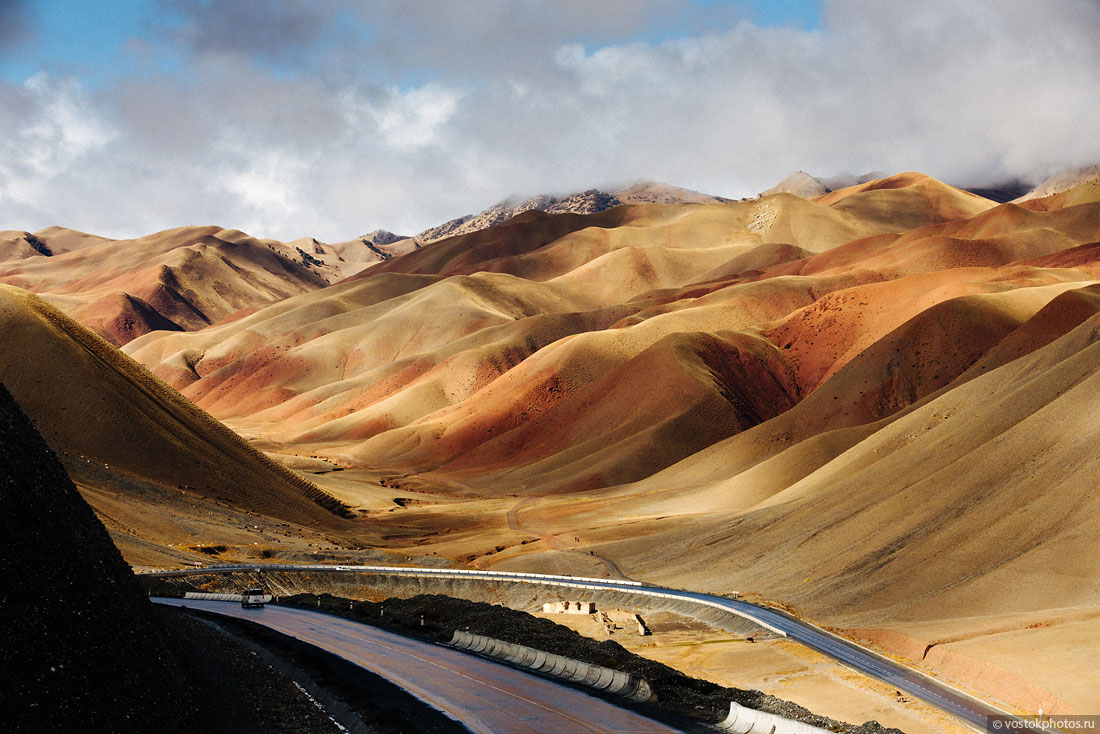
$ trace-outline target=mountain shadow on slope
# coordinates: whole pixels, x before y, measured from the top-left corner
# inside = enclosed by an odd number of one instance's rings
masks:
[[[141,732],[229,734],[250,729],[278,734],[317,734],[334,731],[334,724],[289,678],[273,670],[239,642],[176,610],[153,608],[106,531],[6,388],[0,383],[0,557],[5,587],[0,599],[0,654],[5,670],[0,679],[0,708],[4,713],[4,732]]]
[[[0,547],[6,589],[0,597],[0,621],[5,631],[0,640],[0,655],[6,671],[0,683],[0,704],[11,731],[187,731],[192,712],[189,689],[163,630],[126,564],[88,505],[83,501],[65,471],[8,392],[0,384]]]

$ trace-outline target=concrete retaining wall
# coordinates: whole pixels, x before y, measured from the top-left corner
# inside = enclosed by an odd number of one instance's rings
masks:
[[[532,648],[462,631],[455,630],[451,643],[453,647],[481,654],[599,690],[620,695],[630,700],[644,702],[653,699],[653,694],[650,685],[642,678],[616,670],[586,663]]]
[[[718,726],[723,729],[738,734],[829,734],[828,730],[753,709],[741,706],[735,702],[731,702],[730,713]]]
[[[242,593],[219,593],[197,592],[186,592],[182,598],[186,599],[224,601],[231,601],[240,602],[242,598]],[[271,601],[273,597],[270,595],[263,595],[262,600],[266,603]]]

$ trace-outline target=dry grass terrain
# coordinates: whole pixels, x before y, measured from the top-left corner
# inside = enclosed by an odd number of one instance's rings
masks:
[[[179,522],[180,515],[206,514],[222,526],[231,514],[257,515],[296,527],[325,528],[346,525],[344,506],[312,483],[266,457],[103,340],[31,293],[0,285],[0,378],[78,483],[89,488],[93,495],[114,498],[116,506],[105,519],[112,530],[121,530],[124,543],[170,546],[176,539],[157,530]],[[139,560],[128,552],[129,561]],[[92,505],[101,508],[92,495]]]

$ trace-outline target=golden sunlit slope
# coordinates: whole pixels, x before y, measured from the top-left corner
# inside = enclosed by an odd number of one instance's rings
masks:
[[[829,282],[748,282],[769,266],[897,228],[883,221],[868,223],[850,214],[786,194],[747,203],[624,206],[594,215],[523,213],[503,225],[442,241],[385,262],[338,285],[280,303],[238,321],[191,335],[152,334],[128,345],[127,351],[219,418],[232,419],[237,427],[286,439],[350,444],[408,424],[468,398],[501,374],[556,340],[587,333],[552,372],[564,386],[550,402],[571,396],[573,387],[588,385],[596,371],[619,369],[665,338],[690,331],[722,331],[772,320],[813,302],[813,292],[852,284],[843,277]],[[725,277],[741,285],[692,308],[694,299],[676,294],[692,281]],[[701,438],[671,452],[674,456],[703,445]],[[532,380],[545,380],[546,369],[531,367]],[[652,317],[682,307],[683,312],[663,320]],[[529,393],[533,387],[517,388],[516,396]]]
[[[854,217],[786,195],[727,205],[622,207],[588,217],[527,213],[500,227],[446,240],[381,265],[347,282],[272,306],[244,319],[196,334],[150,335],[131,344],[127,350],[199,404],[246,432],[319,449],[345,464],[473,472],[509,469],[517,482],[537,473],[540,485],[598,486],[637,478],[752,424],[687,409],[676,430],[659,431],[673,408],[666,404],[641,421],[613,408],[620,394],[598,382],[613,372],[624,386],[636,382],[660,349],[682,354],[674,345],[681,335],[718,344],[755,344],[747,353],[721,347],[720,365],[748,353],[758,367],[746,381],[772,380],[794,403],[899,326],[935,305],[955,298],[1093,278],[1087,261],[1070,270],[1005,265],[1070,249],[1086,239],[1096,214],[1087,208],[1048,213],[1030,213],[1012,205],[987,208],[968,220],[938,221],[909,232],[873,234]],[[919,211],[932,211],[944,196],[972,197],[917,175],[864,185],[860,193],[932,191]],[[590,453],[611,454],[607,435],[638,437],[635,447],[650,459],[639,464],[629,451],[601,465],[605,471],[573,476]],[[478,263],[540,274],[537,279],[484,271],[470,276],[400,275],[395,271]],[[822,247],[809,233],[817,229],[827,237],[854,239],[816,254],[791,244],[766,241],[781,235]],[[970,363],[948,358],[946,367],[926,375],[937,388]],[[582,414],[598,415],[609,410],[595,434],[582,431]],[[739,394],[712,378],[713,395]],[[933,365],[943,340],[925,351],[925,362]],[[660,434],[661,451],[643,436]],[[676,373],[681,358],[662,361]],[[506,448],[534,442],[543,448]],[[962,351],[973,362],[982,352]],[[914,215],[898,205],[903,220]]]
[[[0,263],[0,282],[34,291],[117,346],[152,330],[194,330],[218,321],[242,309],[254,307],[324,286],[325,281],[308,262],[295,261],[241,232],[213,227],[183,227],[132,240],[79,241],[75,232],[53,229],[34,235],[44,252]],[[80,248],[68,249],[76,241]]]
[[[33,257],[49,257],[108,242],[112,240],[57,226],[46,228],[35,233],[12,230],[0,231],[0,262]]]
[[[589,488],[637,480],[737,432],[778,416],[861,355],[882,353],[874,370],[894,359],[886,336],[912,319],[931,340],[908,360],[910,371],[872,413],[878,418],[940,387],[976,360],[1005,333],[1000,326],[952,353],[943,334],[963,334],[991,315],[964,299],[937,310],[938,303],[1044,285],[1056,287],[1007,310],[1028,315],[1057,294],[1057,286],[1092,279],[1087,261],[1070,270],[1007,265],[1054,254],[1085,241],[1093,211],[1032,213],[1011,205],[974,207],[980,213],[966,220],[944,221],[943,200],[970,202],[974,197],[915,174],[870,183],[844,198],[901,191],[928,198],[913,206],[893,205],[902,220],[932,221],[905,233],[876,214],[873,222],[786,194],[733,204],[621,207],[590,216],[525,213],[504,225],[447,240],[381,264],[346,282],[274,305],[243,319],[194,334],[151,334],[128,345],[126,350],[203,407],[250,435],[262,435],[348,465],[435,472],[486,488],[505,475],[513,489]],[[649,395],[652,405],[620,405],[631,394]],[[446,273],[482,268],[512,272]],[[417,274],[435,267],[444,274]]]
[[[103,465],[125,487],[128,482],[145,482],[172,488],[195,497],[217,498],[238,507],[299,524],[332,525],[342,522],[332,513],[343,513],[342,506],[316,486],[267,459],[230,431],[151,376],[143,367],[33,294],[8,286],[0,286],[0,378],[52,448],[78,469],[85,462],[91,469]]]
[[[685,553],[637,561],[647,573],[676,578],[714,576],[722,558],[728,579],[755,588],[821,616],[862,623],[891,619],[934,618],[1100,604],[1100,579],[1095,572],[1096,551],[1092,539],[1100,528],[1100,498],[1091,481],[1097,469],[1095,399],[1100,389],[1100,316],[1093,315],[1066,335],[1024,357],[956,385],[877,430],[813,472],[728,519],[698,517],[700,528]]]
[[[126,350],[205,408],[248,433],[287,442],[346,464],[438,472],[488,487],[507,474],[510,486],[540,490],[604,486],[642,478],[723,438],[779,415],[838,374],[847,374],[861,403],[845,419],[830,410],[815,412],[817,432],[878,419],[945,385],[1060,291],[1094,278],[1090,257],[1082,254],[1070,268],[1039,263],[1086,241],[1097,213],[1086,206],[1046,214],[990,204],[968,219],[944,222],[943,202],[975,198],[918,175],[905,175],[863,185],[831,205],[859,196],[902,191],[927,198],[917,206],[891,205],[900,219],[932,219],[917,230],[892,233],[889,221],[864,225],[858,217],[784,194],[735,204],[621,207],[592,216],[524,214],[501,226],[443,241],[387,262],[343,283],[281,302],[234,322],[192,334],[152,334],[131,343]],[[883,371],[884,376],[881,388],[858,389],[859,380]],[[483,266],[527,273],[446,274]],[[847,242],[815,252],[771,238],[796,240],[816,249],[847,236]],[[621,406],[634,394],[649,395],[651,404]],[[889,336],[905,326],[908,342]],[[433,266],[444,274],[414,274]]]
[[[995,203],[975,194],[951,187],[923,174],[907,172],[834,191],[815,198],[816,203],[856,215],[865,220],[885,222],[899,229],[911,229],[931,224],[971,217],[994,207]]]
[[[288,441],[342,444],[346,449],[380,432],[401,427],[465,399],[537,351],[563,337],[606,329],[646,304],[620,304],[622,298],[660,286],[674,286],[759,247],[759,237],[744,231],[738,238],[689,235],[702,247],[690,249],[663,246],[618,248],[560,278],[540,283],[502,273],[486,272],[442,278],[392,274],[373,269],[370,275],[285,301],[244,319],[193,334],[151,334],[128,345],[126,350],[203,407],[242,430]],[[614,331],[569,358],[583,372],[573,384],[585,386],[600,352],[610,355],[603,363],[607,368],[620,367],[664,336],[657,332],[620,346]],[[658,217],[664,231],[648,236],[664,244],[682,234]],[[687,227],[698,226],[697,218],[679,212],[669,219],[685,218]],[[603,240],[606,230],[588,228],[595,240]],[[678,457],[690,448],[675,446],[671,455]],[[447,241],[410,255],[416,258]],[[697,448],[710,430],[689,446]]]
[[[484,455],[468,442],[504,445],[500,430],[511,430],[514,420],[494,420],[491,406],[504,394],[512,403],[511,413],[538,427],[542,414],[527,408],[582,391],[568,370],[536,369],[558,354],[570,355],[554,360],[562,364],[594,365],[596,373],[618,363],[604,357],[609,352],[624,360],[660,339],[692,329],[752,328],[791,313],[763,333],[775,346],[751,381],[754,386],[777,380],[788,386],[787,394],[797,397],[813,392],[822,381],[858,358],[882,372],[883,394],[863,375],[849,383],[850,393],[868,405],[858,413],[866,420],[887,414],[942,386],[966,368],[1018,323],[1059,293],[1095,277],[1086,271],[1039,270],[1009,265],[1002,268],[959,268],[845,288],[841,278],[775,278],[731,286],[657,315],[645,311],[621,322],[626,328],[565,339],[519,365],[490,388],[466,401],[461,410],[481,418],[456,423],[493,427],[471,431],[462,446],[462,465]],[[356,453],[384,465],[409,463],[422,469],[449,453],[436,454],[433,446],[460,442],[453,412],[430,417],[390,436],[368,442]],[[668,434],[658,451],[650,447],[642,453],[650,460],[714,439],[713,429],[704,422]],[[576,481],[541,463],[507,476],[516,482],[529,474],[545,486]],[[536,430],[528,434],[520,430],[512,441],[553,446],[552,432]],[[602,395],[613,405],[612,391],[603,388],[585,399],[583,413],[599,414]],[[1002,242],[1000,247],[988,247],[1002,260],[1037,250],[1026,246],[1015,250]],[[629,386],[643,370],[624,369],[618,381]],[[657,405],[666,397],[661,391],[638,390]],[[579,443],[557,457],[562,463],[581,450]],[[720,422],[731,432],[745,427],[728,418]],[[638,464],[637,458],[620,451],[617,461]],[[621,473],[604,477],[603,484],[623,480]],[[907,323],[905,339],[890,335]],[[575,427],[585,423],[580,413],[568,422]],[[762,302],[778,310],[770,314],[760,308]],[[416,440],[397,440],[403,434],[416,434]],[[592,482],[596,473],[590,466],[585,479]],[[666,385],[682,384],[670,376]],[[554,385],[549,396],[541,386]]]

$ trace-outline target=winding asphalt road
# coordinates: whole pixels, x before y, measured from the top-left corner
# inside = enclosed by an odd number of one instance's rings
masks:
[[[261,567],[239,566],[193,569],[149,573],[155,576],[170,576],[248,571],[260,569],[274,571],[331,571],[503,581],[620,591],[690,601],[707,606],[719,608],[749,619],[776,633],[793,639],[879,681],[915,696],[967,722],[980,731],[992,731],[990,717],[1006,718],[1023,724],[1023,720],[912,669],[780,611],[739,600],[697,592],[647,585],[640,582],[551,575],[456,569],[439,569],[408,567],[297,565],[268,564]]]
[[[242,609],[238,602],[153,598],[156,603],[202,610],[258,623],[326,650],[382,676],[460,722],[476,734],[538,734],[548,732],[655,734],[676,733],[675,729],[582,692],[476,656],[398,635],[364,624],[326,614],[288,607],[270,606],[258,609]]]

